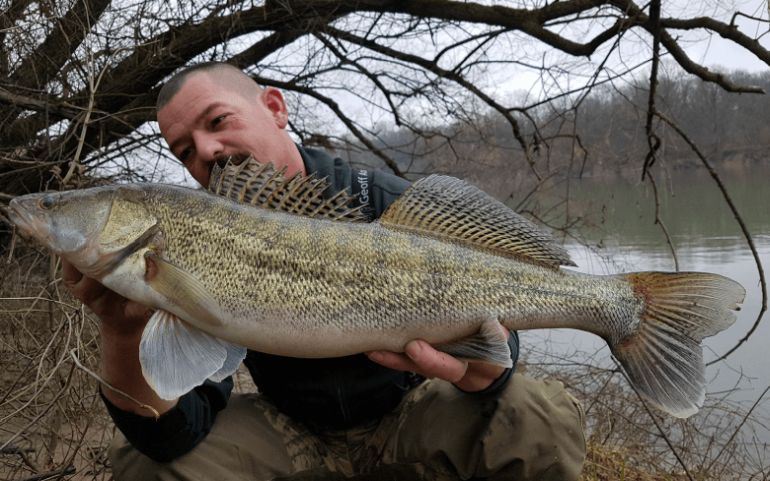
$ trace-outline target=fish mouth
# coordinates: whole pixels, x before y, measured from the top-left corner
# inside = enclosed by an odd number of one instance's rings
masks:
[[[45,240],[47,237],[47,230],[43,221],[33,214],[33,212],[24,205],[37,201],[28,196],[24,196],[20,198],[15,198],[10,201],[7,211],[8,219],[17,227],[17,233],[23,237],[32,240],[36,240],[45,244]]]

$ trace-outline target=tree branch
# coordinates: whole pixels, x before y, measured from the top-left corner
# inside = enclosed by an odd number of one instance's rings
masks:
[[[337,103],[332,99],[322,95],[311,88],[265,78],[259,78],[258,82],[263,85],[269,85],[289,91],[295,91],[309,96],[318,100],[327,106],[345,125],[352,134],[374,154],[383,160],[388,167],[398,176],[404,177],[404,173],[394,160],[374,145],[342,111]]]
[[[518,121],[511,115],[511,110],[501,105],[459,74],[442,68],[432,61],[423,58],[415,55],[405,53],[379,44],[371,40],[359,37],[332,27],[327,27],[326,32],[333,35],[337,38],[359,45],[392,58],[415,64],[433,73],[438,76],[452,81],[467,89],[502,115],[512,128],[513,134],[522,149],[526,153],[531,169],[538,179],[542,178],[535,168],[534,162],[529,156],[528,142],[523,138]]]
[[[51,32],[33,53],[27,57],[13,73],[9,79],[11,83],[28,88],[42,88],[58,73],[61,68],[71,57],[111,2],[111,0],[78,0],[68,12],[52,27]]]
[[[692,61],[668,31],[662,28],[660,33],[660,41],[663,45],[682,68],[689,73],[695,75],[705,81],[717,84],[724,89],[730,92],[753,93],[765,93],[760,87],[741,86],[734,83],[721,73],[712,72],[707,68]],[[651,35],[655,36],[655,27],[648,16],[634,3],[629,0],[612,0],[619,8],[626,9],[629,14],[637,19],[636,23],[646,29]],[[764,56],[758,57],[770,66],[770,54],[766,50]],[[758,45],[754,50],[755,54],[763,49]],[[667,25],[661,24],[663,28]],[[709,26],[706,23],[704,28]],[[717,26],[718,22],[713,25]]]

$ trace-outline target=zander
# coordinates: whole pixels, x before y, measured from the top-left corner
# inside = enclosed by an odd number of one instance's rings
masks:
[[[119,185],[56,193],[33,194],[16,198],[10,204],[11,220],[25,233],[121,295],[156,309],[143,334],[139,356],[146,380],[162,398],[175,399],[208,378],[220,380],[234,372],[249,349],[290,357],[333,357],[374,350],[402,351],[409,340],[423,339],[450,355],[511,366],[510,352],[499,324],[509,329],[576,328],[604,337],[637,390],[655,405],[679,418],[694,415],[705,399],[705,379],[700,341],[730,326],[746,292],[738,283],[716,274],[692,272],[643,272],[606,276],[583,275],[560,267],[574,264],[549,235],[490,196],[458,179],[435,175],[417,181],[374,223],[363,223],[344,195],[324,200],[325,182],[311,178],[286,178],[250,160],[216,169],[211,192],[160,184]]]

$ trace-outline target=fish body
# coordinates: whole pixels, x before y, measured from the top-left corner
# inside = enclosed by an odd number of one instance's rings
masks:
[[[82,272],[124,296],[159,310],[143,334],[141,358],[148,382],[161,394],[172,398],[209,378],[220,379],[234,371],[247,348],[277,355],[312,358],[340,356],[374,350],[402,351],[409,340],[422,339],[453,355],[510,366],[510,353],[498,325],[511,329],[576,328],[604,337],[638,389],[654,404],[679,417],[690,416],[702,404],[705,390],[700,340],[729,326],[744,295],[743,287],[724,277],[706,273],[637,273],[609,276],[585,275],[558,266],[570,263],[567,254],[527,221],[457,180],[437,177],[416,186],[386,212],[381,222],[362,223],[313,218],[250,205],[202,191],[161,184],[114,186],[18,198],[11,202],[11,217],[20,229],[72,262]],[[184,362],[167,357],[179,351],[181,357],[206,366],[181,380],[164,371],[163,364]],[[220,352],[210,359],[189,347]]]
[[[400,351],[409,340],[419,338],[438,345],[474,333],[485,320],[496,319],[509,329],[556,327],[582,328],[604,336],[625,334],[621,320],[634,316],[642,306],[628,283],[613,277],[591,276],[546,268],[427,237],[385,228],[378,224],[357,224],[314,219],[268,210],[232,206],[228,200],[178,187],[147,184],[135,187],[151,194],[152,216],[163,227],[163,259],[191,274],[216,298],[218,324],[210,322],[161,296],[146,281],[145,254],[157,248],[154,244],[139,249],[116,269],[99,279],[107,286],[155,308],[166,309],[215,336],[266,353],[299,357],[333,357],[377,349]],[[201,213],[181,220],[179,211]]]

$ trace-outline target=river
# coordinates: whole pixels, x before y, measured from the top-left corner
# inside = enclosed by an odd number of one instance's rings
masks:
[[[704,341],[705,362],[718,358],[745,336],[755,322],[761,307],[762,296],[756,263],[735,219],[710,176],[705,171],[688,170],[661,175],[658,181],[661,217],[671,236],[682,271],[694,270],[718,273],[736,280],[746,288],[747,296],[735,324],[725,331]],[[651,188],[635,179],[583,179],[569,181],[569,215],[583,219],[572,232],[577,236],[562,239],[581,272],[603,274],[643,270],[674,270],[673,256],[660,227],[654,224],[654,195]],[[707,368],[707,396],[719,396],[729,390],[729,400],[749,409],[770,383],[770,322],[768,313],[750,338],[728,358]],[[770,190],[767,184],[770,174],[770,166],[754,166],[719,173],[748,228],[766,272],[770,269]],[[609,362],[609,352],[602,340],[582,332],[565,330],[557,333],[529,332],[522,337],[522,346],[543,344],[545,335],[562,352],[600,353],[596,362]],[[746,436],[770,443],[770,432],[767,421],[770,417],[770,399],[764,399],[756,411],[760,420]],[[534,198],[534,205],[542,213],[559,200],[551,191]],[[564,204],[551,212],[565,212]],[[564,184],[556,190],[564,193]]]

